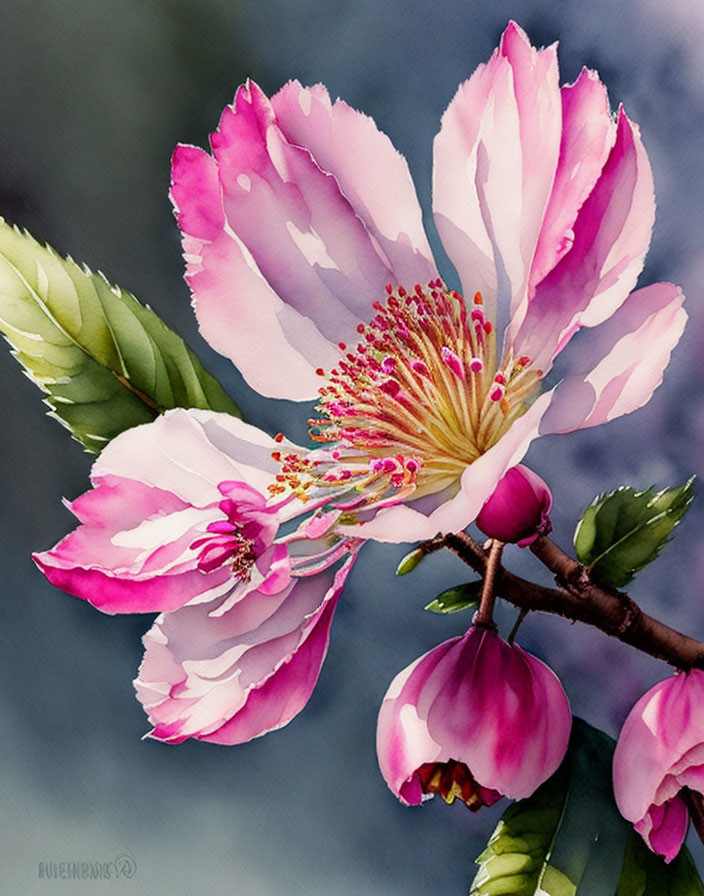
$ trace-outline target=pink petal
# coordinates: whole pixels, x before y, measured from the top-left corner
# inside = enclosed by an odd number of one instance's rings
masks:
[[[224,214],[222,208],[216,162],[206,153],[197,147],[180,144],[176,147],[172,157],[171,186],[170,197],[172,201],[179,226],[183,232],[209,243],[219,234],[224,225]]]
[[[648,401],[661,382],[673,349],[681,337],[688,316],[682,307],[684,299],[680,288],[668,283],[656,283],[632,293],[610,320],[588,332],[581,333],[573,348],[582,370],[566,379],[556,388],[552,405],[541,423],[541,434],[552,432],[565,432],[597,425],[638,409]]]
[[[436,224],[445,248],[459,274],[465,296],[481,290],[489,303],[497,296],[515,308],[525,300],[530,271],[560,152],[561,106],[555,46],[536,52],[523,32],[513,21],[504,32],[500,45],[487,64],[478,68],[470,79],[461,86],[444,115],[434,146],[433,198]],[[489,305],[489,317],[495,312]]]
[[[310,92],[291,84],[279,97],[276,109],[257,86],[250,82],[238,91],[232,106],[226,108],[211,142],[219,179],[219,199],[199,186],[198,173],[204,165],[201,158],[183,150],[175,157],[172,193],[183,228],[187,273],[203,335],[235,362],[251,385],[268,395],[303,400],[317,395],[316,368],[333,366],[338,355],[337,342],[355,340],[357,323],[370,319],[372,302],[383,297],[384,284],[398,280],[391,261],[401,264],[401,274],[435,275],[427,244],[419,227],[420,215],[405,167],[386,139],[374,131],[374,163],[364,162],[347,143],[372,136],[363,119],[341,105],[334,114],[320,87]],[[402,186],[402,202],[395,212],[383,214],[383,196],[374,196],[375,186],[389,178],[388,191]],[[219,211],[208,215],[202,208],[208,201],[224,211],[225,222],[219,234],[212,236]],[[315,115],[305,122],[293,104],[296,99],[315,107]],[[399,220],[409,210],[412,245]],[[305,141],[320,149],[334,173],[329,172]],[[361,208],[354,207],[334,174],[344,181]],[[351,184],[363,168],[367,175],[356,191]],[[284,120],[281,127],[276,115],[279,106]],[[211,168],[207,168],[208,185],[212,185]],[[287,140],[286,127],[296,136]],[[326,144],[326,137],[334,135],[334,143]]]
[[[608,319],[624,301],[636,283],[649,244],[654,218],[654,196],[650,166],[637,129],[621,110],[619,115],[616,140],[599,179],[581,208],[574,225],[574,241],[571,248],[558,264],[537,287],[521,327],[513,342],[515,353],[529,355],[536,367],[547,370],[555,357],[579,327],[596,325]]]
[[[634,706],[624,724],[616,748],[613,765],[615,797],[621,814],[630,821],[637,822],[644,818],[652,804],[662,781],[690,750],[704,743],[704,672],[695,669],[687,673],[679,673],[654,685]]]
[[[322,84],[307,89],[294,80],[281,89],[271,100],[280,129],[289,143],[305,147],[322,170],[334,175],[340,189],[388,260],[394,282],[409,287],[418,282],[424,284],[438,275],[423,227],[421,210],[406,161],[383,132],[378,130],[372,118],[352,108],[340,100],[331,103],[328,92]]]
[[[595,72],[584,67],[574,84],[561,88],[562,112],[562,133],[559,159],[551,194],[543,222],[530,277],[531,292],[572,246],[574,235],[572,229],[579,210],[593,188],[602,170],[615,139],[616,128],[611,116],[606,89]]]
[[[176,744],[189,737],[229,744],[240,743],[285,724],[302,709],[314,688],[327,647],[333,611],[354,558],[352,554],[334,576],[329,572],[313,577],[293,580],[286,590],[270,596],[254,590],[224,613],[217,615],[218,604],[197,604],[160,617],[144,639],[146,651],[135,686],[137,694],[155,727],[153,736]]]
[[[136,579],[126,576],[119,578],[99,570],[79,567],[68,568],[53,564],[52,551],[33,555],[34,561],[51,583],[69,593],[87,600],[98,609],[109,614],[155,612],[172,610],[199,598],[209,595],[215,597],[230,587],[231,577],[227,569],[220,569],[206,576],[197,569],[173,575],[165,575],[144,579]]]
[[[244,481],[260,492],[266,493],[266,487],[278,470],[278,465],[271,457],[272,451],[293,446],[289,443],[278,443],[257,428],[229,415],[208,411],[175,409],[166,413],[150,423],[128,430],[108,444],[94,464],[91,475],[94,482],[106,476],[126,477],[168,491],[192,506],[204,506],[222,499],[218,484],[224,480]]]
[[[669,863],[677,856],[686,836],[689,823],[689,813],[686,805],[680,797],[675,797],[664,804],[652,807],[645,818],[634,826],[636,831],[641,834],[651,850],[665,857],[665,862]]]

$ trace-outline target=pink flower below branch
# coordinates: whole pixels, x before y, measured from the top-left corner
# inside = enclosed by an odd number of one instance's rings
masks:
[[[404,803],[415,805],[437,792],[450,803],[458,796],[472,809],[491,804],[504,795],[517,799],[528,796],[557,769],[567,748],[571,726],[569,703],[557,677],[548,667],[516,645],[508,645],[494,631],[473,627],[463,636],[444,642],[407,667],[393,680],[382,704],[377,727],[377,750],[381,771],[390,788]]]

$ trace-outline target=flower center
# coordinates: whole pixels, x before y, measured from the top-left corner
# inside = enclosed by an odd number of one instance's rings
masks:
[[[196,540],[190,545],[191,549],[199,551],[197,566],[202,571],[208,573],[228,563],[235,579],[239,582],[250,582],[251,570],[257,558],[256,546],[256,524],[238,519],[239,509],[237,503],[227,498],[219,503],[219,509],[226,515],[227,519],[214,521],[208,525],[206,530],[208,534]]]
[[[495,790],[483,787],[476,782],[468,768],[464,763],[453,760],[443,763],[425,763],[418,768],[416,773],[424,793],[429,794],[438,793],[448,805],[452,804],[456,798],[460,798],[471,811],[477,811],[484,806],[490,806],[501,798],[501,794]]]
[[[526,400],[539,381],[540,372],[532,369],[529,357],[514,358],[511,351],[497,364],[496,331],[484,314],[481,294],[476,294],[470,311],[457,291],[447,290],[439,278],[423,289],[418,283],[412,292],[389,285],[385,302],[374,302],[375,316],[368,325],[359,324],[360,341],[352,351],[339,342],[344,355],[330,372],[316,371],[328,381],[320,388],[319,417],[309,421],[311,438],[333,447],[315,450],[309,458],[283,457],[282,472],[271,492],[278,493],[289,489],[302,495],[313,485],[354,489],[367,495],[367,504],[384,498],[390,490],[417,497],[441,490],[457,481],[466,467],[492,447],[527,408]]]

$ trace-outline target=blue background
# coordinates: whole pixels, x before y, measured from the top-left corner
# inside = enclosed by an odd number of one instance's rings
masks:
[[[698,0],[593,2],[409,2],[373,0],[237,2],[226,0],[41,0],[25,6],[13,1],[0,7],[0,213],[132,291],[184,335],[240,403],[250,421],[302,440],[306,414],[289,404],[260,400],[198,336],[183,278],[178,235],[167,197],[170,153],[179,140],[203,145],[235,88],[249,74],[271,93],[290,78],[324,82],[333,93],[371,114],[409,160],[430,230],[431,141],[456,86],[490,55],[509,17],[517,18],[537,45],[559,39],[562,81],[574,80],[583,62],[599,70],[613,100],[639,122],[654,171],[659,214],[642,283],[668,278],[684,285],[691,321],[661,387],[646,410],[596,430],[542,440],[532,448],[528,461],[551,483],[555,498],[555,539],[568,548],[575,520],[596,492],[622,484],[669,486],[703,470],[702,303],[704,217],[704,8]],[[111,618],[51,587],[33,566],[29,551],[51,547],[73,524],[59,500],[85,491],[91,458],[44,414],[37,393],[7,352],[0,354],[0,399],[4,433],[0,445],[0,542],[3,595],[0,766],[6,789],[0,832],[3,889],[17,894],[82,892],[288,894],[463,894],[474,872],[473,863],[503,807],[474,815],[436,800],[419,810],[403,809],[390,794],[377,770],[374,749],[375,712],[393,675],[416,656],[464,628],[466,617],[435,618],[421,609],[438,591],[465,578],[462,566],[450,556],[431,557],[408,579],[393,577],[402,548],[370,546],[361,557],[339,609],[319,686],[305,711],[283,730],[237,749],[194,743],[173,747],[140,740],[148,726],[131,688],[150,618]],[[564,681],[576,712],[615,736],[628,710],[645,688],[668,673],[667,667],[595,632],[554,618],[531,616],[522,628],[521,643],[548,661]],[[704,639],[702,524],[704,500],[700,498],[666,555],[639,577],[631,592],[645,609]],[[132,881],[47,883],[38,879],[39,862],[107,862],[126,852],[138,866]],[[512,548],[506,563],[520,573],[546,580],[535,558]],[[499,619],[506,633],[515,613],[504,606]]]

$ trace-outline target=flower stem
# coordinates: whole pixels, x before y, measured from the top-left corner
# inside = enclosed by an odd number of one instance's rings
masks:
[[[507,639],[507,643],[511,645],[514,641],[519,628],[529,611],[526,607],[520,608],[520,610],[513,627]]]
[[[555,614],[591,625],[624,642],[679,669],[704,668],[704,643],[677,631],[648,615],[625,593],[604,589],[592,583],[586,570],[546,536],[540,536],[530,549],[555,576],[557,588],[548,588],[515,576],[497,564],[494,582],[495,593],[519,608]],[[420,546],[424,553],[432,553],[447,547],[483,577],[489,561],[489,554],[465,532],[439,535]]]
[[[484,579],[479,609],[475,615],[473,622],[475,626],[495,629],[493,618],[493,609],[496,597],[495,587],[497,571],[500,567],[500,562],[504,544],[497,539],[492,539],[490,548],[484,572]]]

